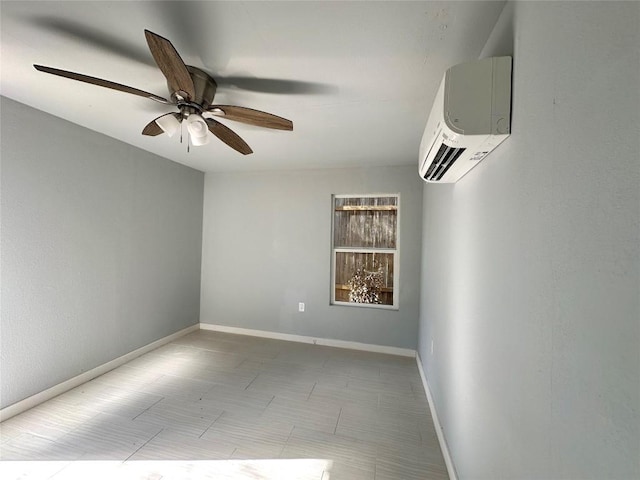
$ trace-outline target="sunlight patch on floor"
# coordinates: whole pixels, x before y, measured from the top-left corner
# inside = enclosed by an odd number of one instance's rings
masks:
[[[328,480],[333,461],[325,459],[265,459],[257,460],[156,461],[8,461],[0,462],[0,477],[4,479],[27,479],[84,480],[89,478],[93,480],[110,480],[115,478],[122,480],[214,479],[219,480]]]

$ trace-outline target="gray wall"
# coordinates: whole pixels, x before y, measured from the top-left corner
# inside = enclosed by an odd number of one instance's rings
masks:
[[[199,303],[203,190],[204,174],[2,97],[1,260],[1,406],[6,406],[197,322],[199,318]],[[40,136],[36,141],[31,136],[34,131]]]
[[[416,348],[418,329],[422,185],[414,166],[381,168],[222,174],[206,174],[205,181],[204,223],[201,313],[201,322],[277,332],[401,347]],[[401,193],[399,310],[395,311],[345,306],[330,306],[331,195],[343,193]],[[298,302],[306,302],[306,312],[298,313]]]
[[[514,53],[512,136],[464,179],[453,186],[424,186],[422,301],[419,350],[460,479],[532,478],[541,479],[640,479],[640,225],[640,3],[516,2],[507,6],[484,53]],[[511,36],[511,52],[504,50],[504,40]]]

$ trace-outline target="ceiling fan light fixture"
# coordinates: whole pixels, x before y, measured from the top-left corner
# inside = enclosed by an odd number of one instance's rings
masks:
[[[170,137],[171,137],[179,130],[180,126],[180,122],[173,114],[169,114],[161,117],[156,120],[156,124]]]
[[[187,119],[187,127],[190,137],[191,143],[195,146],[199,146],[207,144],[209,142],[208,127],[206,122],[202,116],[198,114],[190,114]]]

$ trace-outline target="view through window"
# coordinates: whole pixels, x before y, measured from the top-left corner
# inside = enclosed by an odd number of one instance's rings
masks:
[[[399,197],[396,193],[375,195],[334,195],[333,200],[333,262],[332,285],[332,303],[368,306],[397,307],[397,293],[394,289],[397,279],[397,259],[398,251],[397,238]]]

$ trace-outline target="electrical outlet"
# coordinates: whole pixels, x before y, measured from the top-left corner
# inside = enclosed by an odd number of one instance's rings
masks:
[[[301,302],[298,305],[298,311],[300,312],[304,312],[305,310],[305,303]]]

